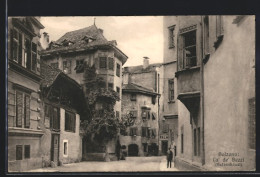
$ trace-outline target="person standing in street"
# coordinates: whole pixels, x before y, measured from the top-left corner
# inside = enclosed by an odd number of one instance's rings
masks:
[[[167,152],[167,168],[170,166],[171,169],[171,164],[173,157],[173,151],[172,153],[171,148],[169,148]]]

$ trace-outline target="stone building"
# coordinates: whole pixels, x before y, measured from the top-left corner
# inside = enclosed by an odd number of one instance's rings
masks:
[[[255,51],[255,25],[253,16],[179,16],[169,17],[164,17],[164,29],[168,30],[168,34],[164,35],[165,39],[170,43],[177,40],[177,44],[163,53],[173,60],[177,60],[177,72],[174,74],[177,79],[178,117],[178,130],[177,151],[176,166],[181,169],[202,170],[250,170],[255,169],[255,101],[254,81],[255,71],[254,67]],[[229,158],[227,162],[223,163],[224,158]]]
[[[120,50],[115,46],[117,45],[116,41],[109,41],[104,37],[102,29],[99,29],[94,23],[94,25],[81,29],[69,32],[68,32],[56,41],[51,41],[46,49],[41,53],[41,57],[44,62],[52,66],[61,70],[65,73],[70,77],[78,82],[78,84],[82,85],[84,91],[86,88],[84,82],[84,65],[95,66],[97,74],[105,80],[105,88],[111,88],[119,93],[121,99],[122,85],[122,66],[127,60],[127,56]],[[97,148],[87,148],[94,144],[83,144],[83,153],[84,157],[87,153],[92,153],[96,152]],[[116,102],[114,109],[116,113],[117,118],[121,118],[121,100]],[[108,153],[115,153],[115,143],[112,142],[108,147]],[[48,38],[48,34],[46,34],[46,39]]]
[[[8,171],[20,171],[34,168],[38,168],[42,166],[42,159],[40,155],[41,138],[44,132],[39,128],[40,112],[40,106],[41,102],[39,94],[41,76],[40,75],[40,57],[38,52],[41,48],[39,41],[40,37],[40,30],[45,27],[40,22],[40,17],[9,17],[8,20]]]
[[[128,127],[127,131],[127,135],[120,137],[120,144],[125,145],[129,156],[136,156],[159,155],[159,128],[160,90],[162,90],[162,82],[160,79],[163,72],[162,72],[161,68],[162,64],[149,64],[149,57],[144,57],[143,61],[143,65],[129,67],[125,67],[123,72],[122,105],[122,114],[125,115],[130,114],[134,121],[132,126]]]

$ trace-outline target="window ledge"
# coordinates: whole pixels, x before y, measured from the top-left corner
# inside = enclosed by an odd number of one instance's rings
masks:
[[[42,130],[39,130],[27,128],[12,127],[8,127],[8,135],[19,136],[34,136],[38,137],[36,136],[40,137],[44,134]]]
[[[168,101],[168,105],[169,104],[175,103],[175,100],[171,100],[173,101]]]
[[[176,77],[180,76],[178,75],[184,72],[190,71],[199,70],[200,68],[200,66],[196,66],[188,68],[187,68],[180,70],[176,72],[175,73],[175,77]]]

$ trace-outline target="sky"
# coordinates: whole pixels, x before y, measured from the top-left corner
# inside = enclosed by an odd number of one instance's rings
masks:
[[[107,40],[117,40],[117,47],[122,51],[128,56],[128,60],[123,66],[130,66],[141,65],[143,61],[143,57],[146,56],[150,58],[150,63],[163,62],[163,16],[116,16],[118,17],[112,16],[105,17],[99,16],[95,17],[89,16],[87,17],[41,17],[41,23],[46,27],[41,31],[49,34],[51,40],[55,41],[65,34],[67,32],[83,28],[90,26],[94,24],[94,17],[96,26],[104,30],[104,35]]]

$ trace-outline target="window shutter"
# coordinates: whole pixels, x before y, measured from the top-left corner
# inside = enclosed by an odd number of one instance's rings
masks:
[[[16,92],[16,126],[18,127],[22,127],[22,123],[23,111],[23,94],[19,92]]]
[[[183,68],[183,59],[184,61],[183,55],[183,51],[184,53],[183,48],[183,38],[179,33],[178,37],[177,41],[178,40],[177,44],[178,42],[178,51],[177,49],[178,53],[177,52],[178,59],[178,70],[182,70]]]
[[[25,128],[29,128],[30,126],[30,97],[27,95],[25,95],[25,104],[24,109],[25,115],[24,113],[25,119]]]
[[[9,49],[10,53],[10,59],[13,59],[13,29],[10,29],[9,34],[10,32],[10,40],[9,38],[10,42],[10,51]]]
[[[22,160],[22,157],[23,149],[22,145],[16,145],[16,160]]]

